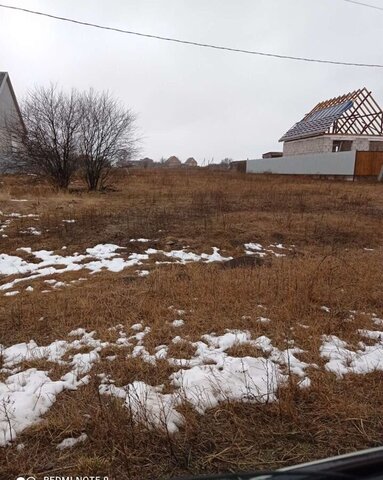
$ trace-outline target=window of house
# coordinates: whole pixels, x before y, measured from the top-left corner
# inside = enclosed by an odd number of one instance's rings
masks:
[[[383,150],[383,141],[370,141],[369,144],[369,151],[377,151],[382,152]]]
[[[350,140],[334,140],[333,142],[333,146],[332,151],[334,152],[347,151],[351,151],[353,142]]]

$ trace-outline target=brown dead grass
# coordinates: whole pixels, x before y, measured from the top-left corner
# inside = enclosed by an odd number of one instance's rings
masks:
[[[109,328],[121,323],[128,336],[135,333],[129,327],[139,322],[152,328],[143,343],[151,355],[160,344],[170,345],[169,357],[191,359],[195,349],[189,344],[207,333],[223,334],[227,328],[247,330],[255,337],[266,334],[278,348],[285,349],[290,338],[306,352],[298,356],[306,362],[324,365],[319,355],[322,334],[336,334],[356,349],[361,338],[355,331],[359,328],[378,329],[362,312],[374,312],[383,318],[382,269],[383,198],[381,185],[320,181],[199,171],[142,171],[118,177],[115,191],[90,195],[78,190],[59,195],[33,177],[4,177],[0,193],[0,211],[39,214],[39,219],[14,219],[6,230],[7,238],[1,238],[1,253],[16,254],[16,248],[28,246],[63,253],[62,246],[67,246],[66,254],[80,252],[99,243],[115,243],[126,248],[126,254],[143,251],[149,246],[166,250],[189,245],[193,251],[210,253],[215,245],[226,255],[243,256],[243,242],[295,244],[287,257],[273,258],[270,266],[223,269],[216,265],[150,266],[151,275],[140,279],[130,269],[117,274],[107,272],[91,275],[85,270],[62,275],[58,279],[67,282],[83,276],[89,280],[41,295],[41,289],[51,289],[41,280],[20,284],[21,293],[14,297],[0,296],[0,343],[6,346],[33,339],[41,346],[58,339],[67,339],[68,332],[79,327],[97,331],[96,337],[114,342],[119,334]],[[321,369],[310,368],[311,387],[302,391],[292,383],[280,390],[277,402],[267,405],[223,404],[201,416],[185,404],[182,408],[188,423],[175,437],[134,424],[128,411],[118,400],[98,395],[98,373],[108,373],[120,387],[136,379],[171,390],[168,379],[176,368],[161,360],[155,366],[137,358],[127,358],[131,347],[111,347],[101,353],[102,360],[93,368],[91,383],[75,392],[63,392],[41,423],[23,432],[17,439],[27,447],[19,452],[13,445],[3,449],[0,458],[0,478],[15,478],[19,473],[105,475],[117,479],[168,478],[177,475],[278,467],[381,444],[383,384],[379,372],[363,376],[350,375],[341,380]],[[89,440],[71,450],[58,451],[55,447],[64,438],[86,432]],[[22,367],[47,369],[58,379],[61,369],[46,362],[30,362]],[[228,353],[235,356],[258,355],[251,346],[234,346]],[[41,236],[19,234],[27,226],[34,226],[43,232]],[[139,237],[154,239],[149,245],[128,242]],[[186,323],[177,329],[169,323],[181,317]],[[256,322],[259,315],[272,319],[268,324]],[[170,343],[177,334],[186,340],[178,344]],[[169,309],[171,305],[186,312],[182,316]],[[32,293],[22,289],[31,283],[35,289]],[[15,198],[27,198],[29,202],[11,202]],[[105,360],[107,355],[118,355],[115,361]],[[65,224],[62,219],[76,219],[75,223]],[[350,319],[351,309],[360,312]],[[330,308],[330,314],[321,309],[322,305]]]

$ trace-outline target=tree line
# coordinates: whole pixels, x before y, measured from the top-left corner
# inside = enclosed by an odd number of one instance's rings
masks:
[[[14,118],[7,123],[6,133],[10,150],[7,155],[8,163],[18,171],[36,174],[47,179],[58,189],[67,189],[75,174],[80,173],[90,191],[103,189],[112,168],[119,161],[129,159],[137,152],[138,141],[136,135],[136,116],[131,110],[124,107],[107,92],[98,93],[93,90],[82,92],[75,90],[67,93],[52,85],[48,88],[40,87],[30,91],[20,105],[20,109],[22,120]]]

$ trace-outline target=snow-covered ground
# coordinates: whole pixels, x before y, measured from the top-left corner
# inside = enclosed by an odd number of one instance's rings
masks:
[[[23,430],[40,421],[65,390],[78,390],[95,378],[98,382],[100,394],[119,397],[138,422],[143,422],[152,428],[166,428],[168,432],[175,433],[186,422],[178,406],[187,401],[200,415],[223,402],[232,401],[266,403],[276,401],[278,390],[293,376],[300,388],[311,388],[310,371],[321,368],[339,378],[349,374],[364,374],[377,370],[383,371],[383,320],[371,314],[371,329],[356,330],[360,340],[356,349],[335,335],[323,335],[318,355],[326,361],[324,367],[302,361],[299,356],[303,351],[291,337],[283,349],[278,349],[267,335],[253,337],[248,330],[227,330],[221,336],[209,331],[193,342],[182,334],[187,324],[186,310],[172,306],[168,307],[173,318],[163,320],[174,334],[168,344],[160,344],[151,348],[145,343],[151,327],[142,322],[110,327],[118,335],[114,341],[101,339],[96,331],[89,332],[80,327],[49,344],[39,345],[31,338],[25,342],[0,348],[0,447],[12,443]],[[17,248],[15,255],[0,253],[0,275],[5,278],[0,290],[5,297],[13,297],[22,291],[33,292],[37,288],[32,283],[38,279],[43,280],[45,293],[68,286],[79,285],[91,275],[105,271],[118,273],[130,267],[139,278],[148,276],[152,265],[225,262],[233,258],[221,254],[218,247],[213,247],[209,253],[198,253],[186,247],[169,251],[155,248],[156,242],[145,237],[128,240],[133,248],[140,246],[144,253],[130,253],[126,248],[113,244],[98,244],[79,253],[68,254],[66,245],[58,251],[34,250],[29,247]],[[102,369],[103,362],[117,362],[121,359],[138,359],[151,365],[166,361],[174,370],[167,380],[168,385],[152,385],[136,380],[126,385],[117,385],[115,380],[104,373],[94,374],[96,364]],[[285,257],[295,249],[294,245],[271,244],[267,246],[252,242],[242,245],[245,255]],[[22,235],[42,235],[43,231],[35,226],[24,226],[25,219],[37,222],[38,214],[0,213],[0,235],[4,236],[11,223],[23,219]],[[195,353],[189,358],[178,358],[169,354],[170,347],[179,343],[188,344]],[[69,437],[57,445],[58,449],[69,448],[87,440],[87,435],[83,433],[77,437]],[[266,311],[264,315],[254,318],[254,322],[266,329],[273,321]],[[59,380],[52,380],[51,364],[59,364],[66,371]],[[231,348],[241,346],[248,346],[253,355],[236,356]],[[23,362],[45,361],[40,368],[23,368]],[[69,281],[60,276],[68,272],[78,272],[78,277]],[[117,353],[102,358],[103,350],[112,348]],[[76,223],[74,219],[62,219],[63,225]],[[324,304],[320,309],[328,315],[332,312]],[[309,329],[308,325],[296,322],[300,328]],[[247,314],[241,320],[252,320]]]
[[[121,354],[127,359],[138,358],[153,365],[159,360],[167,362],[176,369],[169,377],[169,383],[172,387],[172,393],[163,393],[163,385],[149,385],[141,381],[134,381],[127,385],[116,385],[114,379],[105,374],[98,374],[99,390],[102,395],[110,395],[120,398],[133,414],[137,421],[144,422],[153,428],[165,428],[173,434],[186,422],[183,416],[178,410],[180,404],[186,401],[201,414],[223,402],[232,401],[266,403],[276,401],[279,387],[287,382],[292,374],[301,388],[310,388],[310,369],[319,369],[317,365],[303,362],[298,357],[303,351],[290,338],[283,351],[272,345],[271,339],[264,335],[254,338],[245,330],[228,330],[222,335],[207,333],[194,343],[182,337],[182,333],[186,320],[180,318],[168,322],[174,329],[174,336],[169,344],[157,345],[150,354],[145,344],[145,337],[152,329],[139,322],[130,326],[117,325],[109,329],[117,334],[116,341],[106,341],[97,337],[97,331],[87,332],[83,327],[69,332],[66,339],[59,339],[47,345],[38,345],[34,340],[5,347],[0,345],[0,357],[2,361],[1,375],[5,378],[0,384],[0,445],[5,445],[15,440],[18,434],[41,419],[54,403],[62,391],[79,389],[91,380],[93,367],[101,361],[101,352],[108,347],[117,348],[117,354],[106,357],[103,361],[116,362]],[[363,374],[377,370],[383,370],[383,331],[358,330],[361,339],[356,352],[336,336],[324,336],[319,354],[327,360],[324,369],[340,377],[350,373]],[[58,380],[52,380],[48,369],[22,368],[22,361],[43,360],[66,367],[68,371]],[[191,358],[175,358],[168,354],[170,344],[188,342],[196,351]],[[229,349],[241,345],[252,346],[257,354],[239,357],[229,353]],[[58,448],[65,448],[86,440],[86,435],[65,440]],[[371,326],[383,325],[383,320],[371,314]],[[186,311],[171,306],[169,310],[181,318]],[[373,341],[374,345],[366,345],[362,342],[366,338]],[[88,353],[78,352],[84,347],[88,347]],[[259,317],[263,324],[266,317]]]
[[[125,248],[114,244],[100,244],[86,249],[84,253],[75,253],[71,255],[65,255],[66,245],[61,248],[62,254],[58,254],[52,251],[44,250],[33,251],[30,247],[22,247],[17,249],[18,255],[0,254],[0,276],[12,276],[17,277],[0,285],[0,291],[7,291],[6,296],[13,296],[18,294],[23,287],[19,284],[29,283],[36,279],[53,275],[57,276],[67,272],[78,272],[82,270],[88,270],[92,274],[105,270],[113,272],[120,272],[126,268],[145,265],[150,263],[151,257],[156,256],[155,264],[159,265],[177,263],[182,265],[194,262],[208,263],[217,262],[224,262],[232,259],[232,257],[221,255],[219,248],[212,246],[212,253],[195,253],[186,247],[176,250],[166,251],[150,247],[142,253],[136,253],[124,254]],[[244,245],[245,253],[249,255],[263,256],[272,255],[279,257],[285,256],[288,251],[294,246],[286,247],[281,244],[272,244],[266,247],[256,243],[249,243]],[[31,225],[19,233],[41,236],[41,231]],[[22,215],[15,212],[4,216],[18,218],[31,217],[36,218],[35,214]],[[53,288],[57,288],[70,285],[69,283],[61,282],[55,279],[52,283]],[[140,269],[135,271],[138,276],[143,277],[149,275],[150,271],[146,269]],[[144,238],[130,239],[131,243],[149,243],[152,241]],[[11,220],[7,218],[0,226],[0,232],[4,232]],[[76,220],[69,219],[62,222],[72,223]],[[29,284],[24,290],[32,291]],[[34,257],[33,261],[29,260],[30,256]],[[72,280],[72,284],[77,282]]]
[[[53,275],[57,276],[67,272],[78,272],[82,270],[88,270],[92,274],[105,270],[118,273],[128,267],[139,266],[149,262],[151,255],[162,256],[172,260],[158,260],[155,264],[174,263],[184,264],[192,262],[201,262],[206,263],[227,261],[232,258],[222,256],[217,247],[213,247],[213,254],[206,253],[198,254],[182,249],[168,252],[151,248],[147,249],[144,253],[132,253],[123,257],[124,248],[113,244],[99,244],[91,248],[87,248],[84,254],[75,253],[72,255],[56,254],[52,251],[43,250],[33,251],[28,247],[17,248],[19,255],[0,254],[0,275],[18,277],[1,285],[0,291],[8,291],[21,283],[30,282],[39,278]],[[149,270],[137,270],[138,276],[145,276],[149,274]],[[25,254],[34,256],[34,262],[23,258]],[[58,285],[55,279],[56,289]],[[62,248],[65,253],[66,248]],[[64,282],[60,286],[65,286]]]

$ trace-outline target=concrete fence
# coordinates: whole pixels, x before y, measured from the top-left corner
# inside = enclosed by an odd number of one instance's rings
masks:
[[[315,153],[304,155],[290,156],[277,158],[265,159],[247,160],[246,169],[246,173],[268,173],[277,174],[308,175],[353,176],[355,167],[356,151],[347,151],[349,152],[325,153]]]

